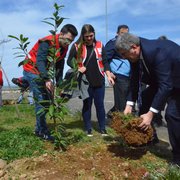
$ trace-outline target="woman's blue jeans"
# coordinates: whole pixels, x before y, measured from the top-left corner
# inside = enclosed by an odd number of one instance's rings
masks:
[[[104,103],[105,89],[105,85],[104,85],[100,87],[90,87],[88,88],[89,98],[85,99],[83,102],[82,114],[84,122],[86,132],[92,129],[91,120],[91,111],[93,100],[95,105],[97,118],[98,119],[99,129],[100,131],[105,130],[105,112]]]

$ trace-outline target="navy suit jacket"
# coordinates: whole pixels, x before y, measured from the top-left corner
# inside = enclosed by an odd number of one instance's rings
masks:
[[[156,90],[156,92],[151,105],[152,108],[159,110],[162,108],[167,98],[174,89],[179,90],[179,94],[180,92],[180,46],[173,42],[169,40],[149,40],[142,38],[140,38],[140,43],[141,51],[144,61],[145,67],[143,64],[143,74],[142,81],[150,86],[153,86]],[[136,63],[132,63],[132,72],[131,87],[131,91],[128,97],[128,100],[131,101],[135,102],[137,99],[139,76],[139,61]]]

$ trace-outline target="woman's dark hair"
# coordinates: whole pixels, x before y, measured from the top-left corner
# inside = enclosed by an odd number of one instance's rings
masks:
[[[85,42],[84,41],[84,34],[88,33],[92,33],[93,32],[95,36],[95,32],[95,31],[93,26],[89,24],[84,24],[81,30],[81,33],[79,38],[76,42],[77,44]],[[96,42],[96,40],[94,36],[94,42]]]

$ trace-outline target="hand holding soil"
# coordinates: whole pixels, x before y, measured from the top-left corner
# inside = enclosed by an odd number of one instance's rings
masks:
[[[136,117],[131,115],[123,115],[123,114],[119,112],[115,112],[113,113],[112,114],[112,121],[111,126],[116,132],[118,134],[123,138],[128,145],[137,147],[140,146],[145,145],[152,140],[153,134],[153,130],[151,126],[146,130],[144,130],[140,127],[138,126],[142,123],[142,119],[140,117]]]

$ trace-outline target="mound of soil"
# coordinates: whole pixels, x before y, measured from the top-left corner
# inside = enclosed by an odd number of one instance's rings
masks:
[[[153,134],[153,130],[152,127],[149,127],[148,130],[145,131],[138,127],[142,120],[140,117],[128,116],[126,116],[119,112],[116,112],[112,113],[112,119],[111,126],[116,132],[118,134],[123,138],[128,145],[136,147],[145,145],[149,142],[152,141]]]

